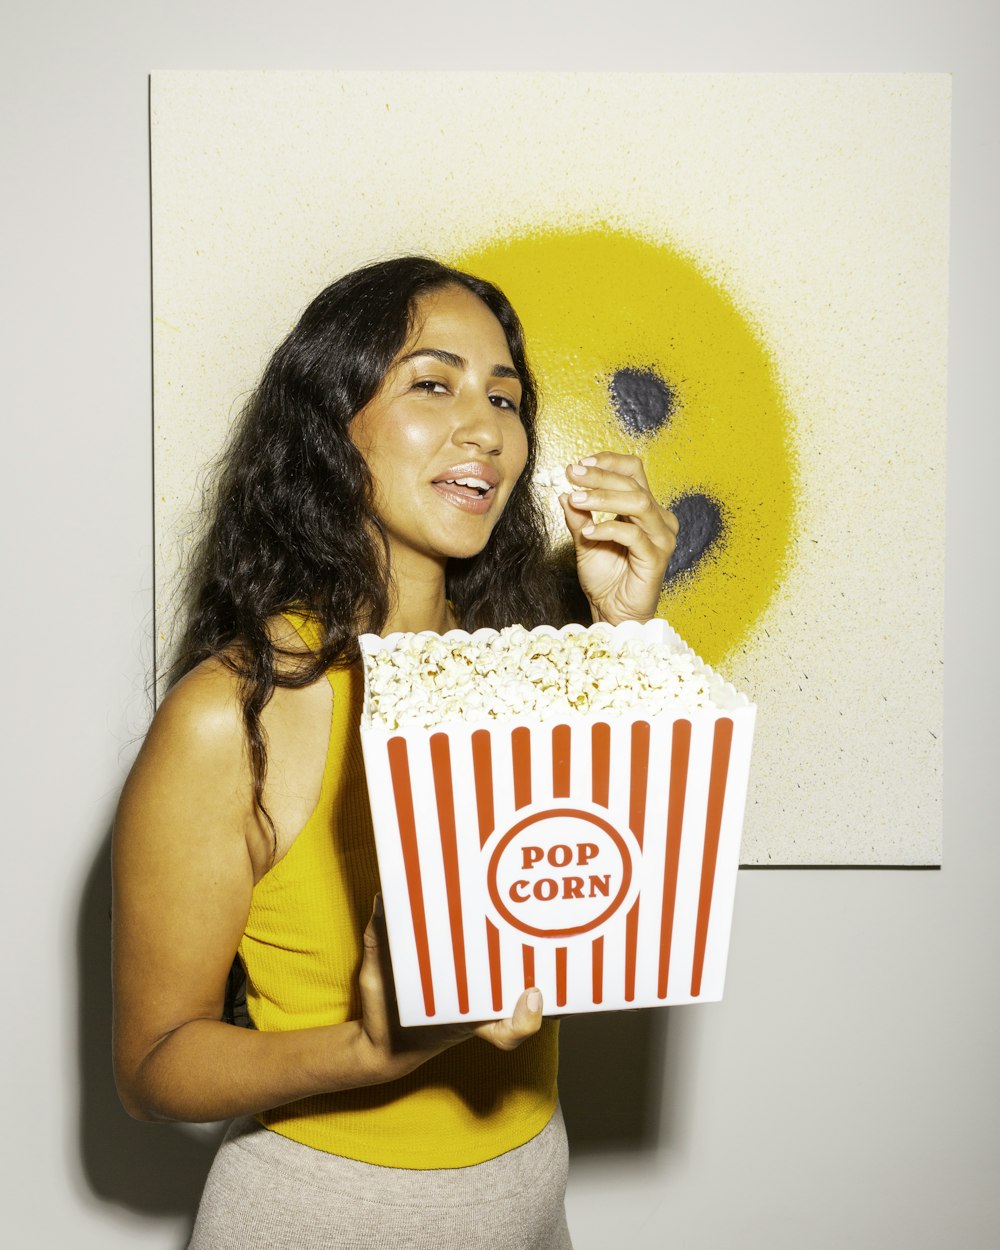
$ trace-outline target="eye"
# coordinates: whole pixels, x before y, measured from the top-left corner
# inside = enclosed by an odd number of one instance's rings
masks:
[[[515,415],[519,415],[519,404],[508,395],[500,394],[493,394],[488,397],[492,405],[503,410],[509,411]]]
[[[446,384],[440,380],[430,379],[419,379],[412,384],[412,389],[421,390],[427,393],[440,394],[444,394],[448,393],[448,388]]]

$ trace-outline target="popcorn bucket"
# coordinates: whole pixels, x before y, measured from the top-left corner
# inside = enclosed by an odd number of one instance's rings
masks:
[[[550,1015],[718,1000],[722,997],[756,707],[713,674],[713,705],[675,714],[638,708],[614,715],[569,713],[557,719],[452,720],[430,728],[390,728],[370,722],[370,657],[398,639],[365,635],[360,640],[366,660],[366,709],[361,732],[399,1014],[402,1025],[507,1018],[524,988],[538,986]],[[609,631],[670,643],[692,654],[663,621]]]

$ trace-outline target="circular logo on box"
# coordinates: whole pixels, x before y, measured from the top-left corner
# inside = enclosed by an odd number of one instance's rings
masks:
[[[545,809],[525,816],[496,841],[487,866],[487,886],[495,909],[509,924],[530,935],[541,937],[570,937],[599,927],[618,910],[628,893],[633,874],[632,850],[622,833],[602,817],[573,807]]]

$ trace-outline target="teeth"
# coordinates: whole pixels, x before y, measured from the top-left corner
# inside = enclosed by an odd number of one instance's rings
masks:
[[[489,489],[488,484],[481,479],[470,477],[463,477],[465,478],[451,479],[452,483],[470,488],[476,489],[484,493]]]

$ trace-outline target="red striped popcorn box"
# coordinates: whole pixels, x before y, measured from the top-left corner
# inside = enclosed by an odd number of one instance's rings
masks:
[[[633,706],[614,712],[466,719],[452,716],[433,727],[389,727],[371,716],[373,655],[408,636],[364,636],[366,699],[361,731],[399,1014],[402,1025],[507,1018],[525,987],[541,988],[547,1013],[585,1012],[711,1001],[722,997],[756,707],[710,670],[711,704],[678,713]],[[597,628],[608,636],[666,643],[702,664],[664,621]],[[440,641],[471,638],[455,630]]]

